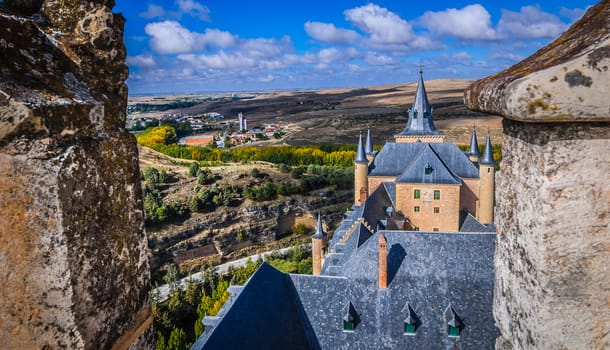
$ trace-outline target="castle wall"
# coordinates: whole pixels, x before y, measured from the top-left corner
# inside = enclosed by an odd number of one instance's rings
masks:
[[[466,210],[470,213],[475,217],[478,217],[479,186],[481,180],[477,179],[462,179],[463,184],[460,188],[460,210]]]
[[[124,18],[112,13],[107,1],[46,0],[42,1],[5,1],[0,9],[0,34],[4,45],[0,45],[0,267],[0,349],[104,349],[151,348],[152,337],[148,328],[152,321],[148,297],[150,283],[146,236],[144,230],[137,148],[134,137],[124,129],[127,97],[125,51],[122,39]],[[44,18],[44,23],[38,22],[35,18]]]
[[[610,113],[608,99],[610,88],[610,32],[609,28],[610,2],[602,1],[592,7],[557,39],[531,56],[504,71],[473,83],[464,94],[467,108],[504,116],[503,158],[497,178],[495,219],[498,231],[495,258],[494,318],[501,334],[496,343],[497,350],[530,349],[608,349],[610,342],[610,269],[608,265],[610,254],[609,214],[610,204]]]
[[[374,176],[368,176],[368,183],[369,193],[373,193],[383,182],[394,182],[396,178],[391,176],[378,176],[372,177]]]
[[[461,185],[421,184],[414,184],[396,183],[396,202],[397,210],[401,211],[411,222],[413,226],[418,227],[420,231],[433,231],[436,229],[441,232],[455,232],[459,231],[460,189]],[[414,189],[420,189],[420,198],[415,200],[414,195]],[[435,201],[434,196],[434,190],[440,190],[440,199]],[[419,212],[414,211],[416,206],[419,207]],[[438,208],[439,213],[435,213],[435,208]]]

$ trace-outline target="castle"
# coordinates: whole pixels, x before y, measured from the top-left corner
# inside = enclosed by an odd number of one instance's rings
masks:
[[[495,166],[489,135],[482,156],[479,152],[474,130],[469,151],[464,153],[454,144],[444,142],[444,137],[434,126],[431,107],[427,98],[421,71],[413,105],[408,111],[408,126],[378,152],[374,151],[370,131],[364,146],[360,135],[355,161],[354,203],[329,240],[319,216],[316,231],[312,238],[313,275],[283,274],[264,262],[244,286],[229,287],[231,296],[218,315],[204,318],[205,332],[194,345],[193,349],[252,348],[329,349],[374,349],[385,348],[408,349],[492,349],[498,333],[492,314],[494,279],[493,261],[496,237],[493,216]]]

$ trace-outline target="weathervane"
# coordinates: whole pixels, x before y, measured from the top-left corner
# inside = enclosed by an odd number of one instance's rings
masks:
[[[420,59],[419,66],[420,69],[419,70],[420,74],[424,73],[423,72],[423,66],[424,68],[423,60]]]

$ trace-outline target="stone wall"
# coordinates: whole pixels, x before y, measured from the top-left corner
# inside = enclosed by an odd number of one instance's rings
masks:
[[[607,300],[610,280],[609,258],[610,238],[608,229],[610,192],[609,180],[610,130],[608,123],[583,124],[579,123],[537,124],[517,122],[505,119],[502,170],[497,178],[497,193],[496,222],[499,228],[495,260],[496,274],[494,314],[503,337],[499,342],[498,349],[603,349],[609,347],[610,307]]]
[[[610,87],[610,1],[602,1],[588,10],[586,14],[557,39],[530,57],[504,71],[476,82],[466,91],[465,98],[468,108],[504,116],[503,158],[497,178],[495,219],[498,229],[495,268],[494,316],[501,333],[495,349],[610,349],[610,267],[610,236],[608,224],[610,220],[610,105],[608,98]]]
[[[0,277],[0,349],[96,349],[125,348],[134,343],[140,348],[149,348],[150,334],[146,330],[151,318],[148,304],[149,274],[146,237],[144,231],[136,142],[124,128],[127,92],[126,80],[125,51],[122,39],[124,18],[111,12],[113,1],[39,0],[6,0],[0,6],[0,264],[3,272]]]

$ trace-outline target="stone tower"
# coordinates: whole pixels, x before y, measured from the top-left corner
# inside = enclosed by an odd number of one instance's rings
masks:
[[[495,177],[495,161],[493,157],[493,153],[491,144],[490,135],[488,134],[486,138],[486,142],[482,157],[479,162],[479,198],[478,219],[483,224],[491,224],[494,220],[494,211]]]
[[[152,347],[149,326],[152,321],[148,299],[150,280],[139,176],[137,147],[134,137],[125,130],[127,87],[124,82],[128,75],[123,42],[123,16],[111,13],[113,1],[40,0],[36,1],[5,0],[0,5],[0,264],[4,272],[0,276],[0,349],[148,349]]]
[[[608,229],[610,206],[610,114],[608,96],[610,89],[610,2],[605,0],[592,7],[556,40],[529,57],[504,71],[476,82],[466,90],[465,101],[470,109],[503,116],[503,153],[502,170],[498,175],[496,221],[498,231],[495,255],[494,317],[501,334],[496,343],[496,349],[607,349],[610,342],[610,310],[608,295],[610,288],[610,237]]]
[[[324,261],[328,244],[327,236],[322,227],[320,214],[318,214],[317,224],[316,231],[312,237],[312,257],[313,275],[320,275],[321,271]]]
[[[355,176],[354,183],[354,205],[362,205],[368,196],[368,166],[369,162],[366,156],[366,152],[362,140],[362,136],[360,133],[359,140],[356,158],[354,162],[355,163],[354,176]]]

